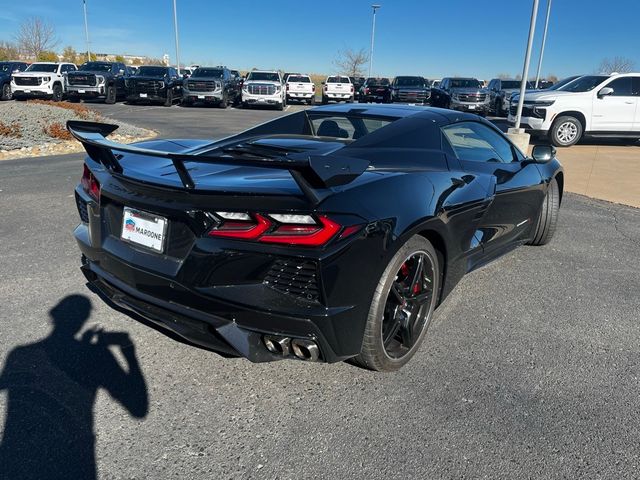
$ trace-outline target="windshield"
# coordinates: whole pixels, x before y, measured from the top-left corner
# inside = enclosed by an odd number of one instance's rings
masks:
[[[579,78],[567,84],[561,91],[574,92],[586,92],[590,91],[605,80],[609,78],[608,76],[600,75],[588,75]]]
[[[548,90],[564,90],[563,86],[564,87],[571,82],[572,82],[578,78],[580,78],[580,76],[570,76],[558,82],[547,89]]]
[[[32,64],[25,70],[28,72],[43,72],[54,73],[56,72],[58,68],[58,64]]]
[[[348,77],[336,76],[331,76],[327,78],[326,83],[350,83],[350,79]]]
[[[223,76],[223,71],[222,69],[210,68],[199,68],[194,71],[192,76],[195,77],[212,77],[219,78]]]
[[[292,75],[288,77],[288,82],[297,83],[311,83],[310,78],[306,76],[300,76]]]
[[[426,82],[424,78],[420,77],[397,77],[395,80],[395,84],[400,87],[424,87]]]
[[[386,78],[371,78],[367,79],[367,85],[370,86],[388,86],[390,83],[388,79]]]
[[[111,71],[111,64],[106,63],[94,62],[85,62],[80,68],[79,70],[86,71],[96,71],[107,72]]]
[[[12,64],[6,63],[0,63],[0,72],[6,73],[7,72],[11,72],[13,69]]]
[[[143,66],[138,68],[138,70],[136,73],[137,76],[151,76],[156,77],[165,76],[168,70],[164,67],[156,66]]]
[[[518,80],[503,80],[502,79],[501,84],[502,89],[519,89],[521,84],[522,83]],[[527,82],[526,85],[526,89],[532,89],[533,85],[529,82]]]
[[[280,80],[278,73],[272,72],[250,72],[246,80],[259,81],[266,81],[279,82]]]
[[[482,86],[478,80],[474,79],[451,79],[450,83],[450,87],[455,88],[482,88]]]

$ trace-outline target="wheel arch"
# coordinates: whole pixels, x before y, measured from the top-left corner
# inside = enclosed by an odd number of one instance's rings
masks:
[[[445,280],[447,277],[447,250],[446,243],[442,235],[436,230],[427,228],[420,231],[417,234],[428,240],[433,246],[436,252],[441,274],[437,305],[443,300],[442,296],[444,289]]]
[[[587,131],[586,116],[582,112],[574,110],[570,110],[568,111],[564,111],[556,115],[554,118],[552,125],[557,121],[557,119],[563,116],[572,116],[579,120],[582,126],[583,131],[582,132],[583,136]]]

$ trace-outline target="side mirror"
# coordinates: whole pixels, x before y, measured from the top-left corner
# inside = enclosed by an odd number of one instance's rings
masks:
[[[545,163],[549,162],[554,159],[556,154],[556,150],[553,146],[547,145],[534,145],[532,152],[532,156],[533,160],[537,163]]]
[[[603,87],[603,88],[599,90],[597,96],[599,97],[597,98],[602,98],[606,96],[610,95],[614,93],[614,89],[610,87]]]
[[[119,75],[123,75],[125,74],[125,70],[121,69],[118,71]]]

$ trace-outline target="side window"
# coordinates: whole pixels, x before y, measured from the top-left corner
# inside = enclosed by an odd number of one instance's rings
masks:
[[[464,161],[485,162],[494,162],[511,163],[515,159],[511,144],[498,133],[486,126],[482,124],[474,122],[463,122],[441,128],[443,132],[459,159]]]
[[[632,96],[632,77],[622,77],[609,82],[605,87],[613,88],[614,92],[610,96]]]
[[[640,96],[640,77],[632,77],[632,95],[635,96]]]

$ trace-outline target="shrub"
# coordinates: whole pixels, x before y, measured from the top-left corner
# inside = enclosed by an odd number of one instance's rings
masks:
[[[55,122],[48,125],[43,128],[44,133],[50,137],[57,139],[64,140],[70,140],[73,138],[69,132],[64,125],[59,122]]]
[[[21,138],[22,136],[20,123],[16,121],[8,124],[0,121],[0,136],[4,136],[14,138]]]

